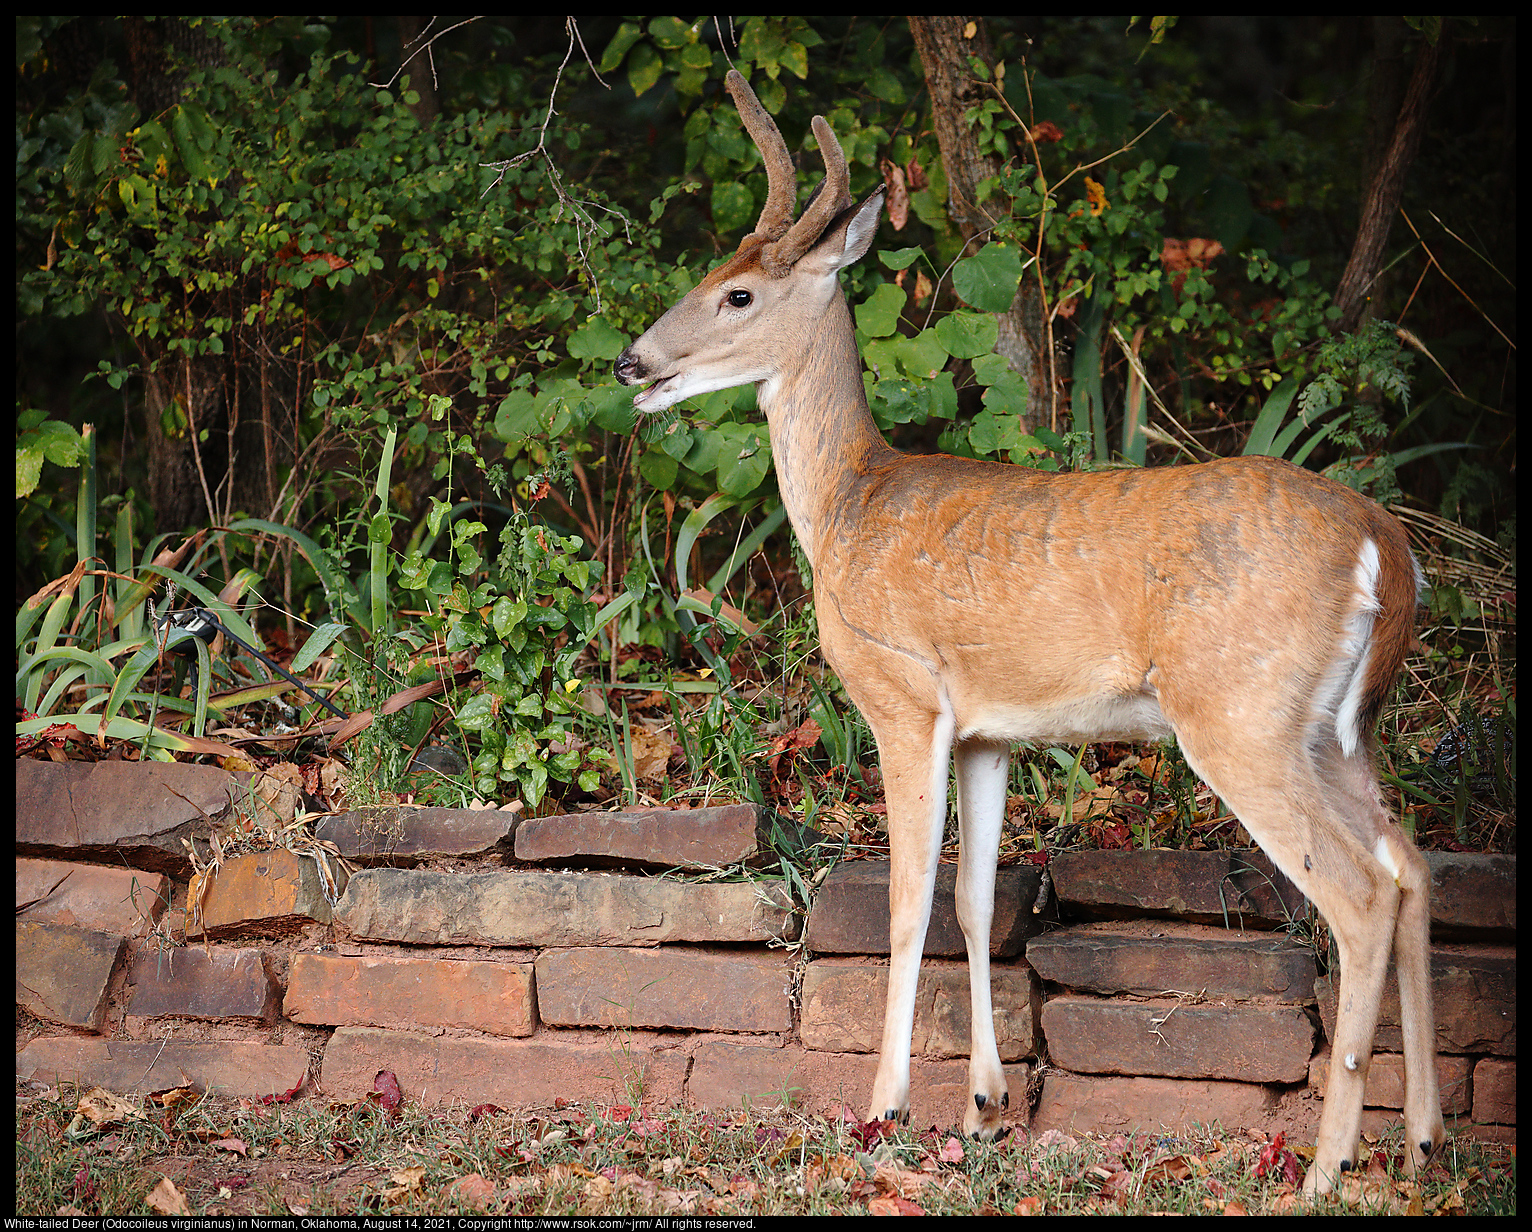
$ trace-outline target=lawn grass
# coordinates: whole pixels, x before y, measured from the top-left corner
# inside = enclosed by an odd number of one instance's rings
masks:
[[[1304,1165],[1286,1145],[1214,1128],[1188,1135],[1077,1136],[1016,1131],[996,1144],[978,1144],[946,1130],[903,1130],[775,1110],[731,1113],[573,1104],[538,1112],[422,1107],[407,1100],[329,1102],[317,1098],[267,1106],[183,1091],[131,1101],[82,1115],[83,1091],[18,1084],[16,1153],[18,1214],[358,1215],[483,1214],[600,1216],[910,1214],[1282,1214],[1305,1210],[1294,1184]],[[1317,1208],[1328,1213],[1515,1215],[1515,1149],[1456,1136],[1418,1181],[1401,1176],[1397,1135],[1363,1146],[1360,1168]]]

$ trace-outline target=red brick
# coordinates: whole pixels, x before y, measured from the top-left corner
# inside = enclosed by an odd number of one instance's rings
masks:
[[[397,1076],[407,1096],[428,1105],[494,1103],[507,1108],[551,1107],[556,1099],[606,1103],[679,1105],[689,1060],[669,1039],[646,1032],[540,1032],[530,1039],[518,1040],[424,1035],[362,1027],[341,1027],[333,1034],[324,1051],[322,1082],[327,1095],[356,1099],[371,1089],[378,1070],[389,1070]]]
[[[169,1016],[209,1020],[240,1018],[274,1020],[280,997],[280,986],[267,967],[261,950],[193,947],[160,951],[152,946],[142,946],[130,967],[130,982],[134,985],[128,1014],[140,1017]]]
[[[284,1009],[285,1016],[296,1022],[348,1026],[366,1025],[399,1029],[462,1028],[503,1036],[529,1036],[533,1029],[532,965],[489,961],[361,955],[353,957],[300,953],[293,957]]]
[[[800,1037],[807,1048],[835,1052],[875,1052],[881,1045],[888,967],[850,960],[819,959],[809,964],[804,976],[801,1002]],[[922,964],[917,989],[912,1054],[931,1057],[966,1057],[970,1051],[970,994],[967,963],[928,959]],[[994,964],[990,970],[996,1038],[1002,1060],[1018,1060],[1036,1051],[1031,971],[1023,964]]]
[[[537,999],[539,1019],[551,1025],[691,1028],[712,1031],[783,1032],[791,1030],[792,961],[780,953],[718,952],[682,947],[639,949],[593,947],[544,952],[537,960]]]

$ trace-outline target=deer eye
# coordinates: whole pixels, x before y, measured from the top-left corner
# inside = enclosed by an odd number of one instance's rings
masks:
[[[744,289],[735,289],[728,293],[727,301],[732,308],[741,309],[749,306],[753,298],[750,292]]]

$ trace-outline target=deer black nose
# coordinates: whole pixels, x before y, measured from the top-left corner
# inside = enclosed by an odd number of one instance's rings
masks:
[[[637,382],[641,379],[641,363],[632,353],[631,348],[626,348],[617,358],[614,364],[614,374],[619,382],[625,385],[630,385]]]

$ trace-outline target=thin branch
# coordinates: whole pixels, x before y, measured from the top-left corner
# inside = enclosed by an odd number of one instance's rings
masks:
[[[565,187],[563,178],[546,145],[547,131],[553,117],[558,114],[555,104],[557,91],[577,41],[593,73],[604,88],[611,89],[598,75],[579,34],[577,24],[572,17],[565,19],[570,41],[565,56],[558,70],[551,92],[547,111],[534,148],[510,159],[479,165],[498,170],[497,178],[481,193],[481,199],[500,184],[506,172],[539,155],[547,169],[549,182],[559,202],[553,221],[559,221],[567,208],[574,221],[578,256],[593,292],[598,314],[602,311],[599,282],[590,263],[587,245],[590,238],[607,235],[586,207],[592,207],[621,219],[627,239],[631,242],[630,222],[626,215],[592,200],[575,198]]]
[[[387,83],[369,82],[374,88],[386,89],[391,87],[412,59],[423,52],[428,52],[436,41],[452,31],[481,19],[485,15],[474,15],[443,30],[418,48],[403,60]],[[436,20],[434,16],[417,38],[416,42],[424,36]],[[434,56],[429,57],[431,63],[433,78],[433,87],[437,84],[434,61]]]

